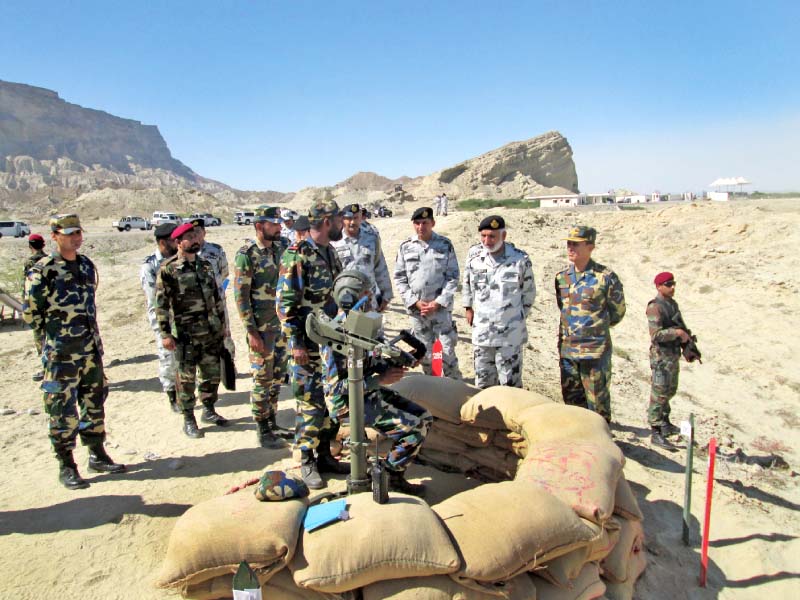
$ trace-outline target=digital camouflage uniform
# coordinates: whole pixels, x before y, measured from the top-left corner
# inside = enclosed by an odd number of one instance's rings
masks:
[[[321,437],[332,437],[336,432],[326,407],[323,389],[323,368],[318,345],[308,338],[305,331],[306,317],[312,312],[321,310],[330,316],[335,315],[337,308],[331,294],[334,279],[342,270],[336,251],[330,246],[318,246],[311,237],[292,245],[283,253],[276,296],[276,308],[287,342],[293,392],[297,402],[296,433],[295,446],[302,450],[314,450],[318,445]],[[291,357],[292,348],[305,348],[310,361],[305,365],[297,365]]]
[[[38,261],[29,271],[25,286],[23,318],[43,341],[42,359],[44,370],[44,378],[41,385],[44,395],[45,410],[49,416],[49,436],[57,455],[75,449],[77,435],[85,446],[100,446],[105,438],[104,405],[108,391],[102,360],[102,343],[97,325],[95,298],[97,282],[97,272],[93,263],[88,257],[78,254],[76,261],[68,261],[56,253]]]
[[[199,374],[198,387],[200,400],[203,404],[216,402],[221,373],[220,360],[225,315],[222,301],[211,264],[197,255],[194,261],[190,261],[179,254],[164,261],[158,273],[156,287],[156,314],[161,337],[171,335],[175,338],[178,367],[176,382],[178,402],[184,412],[192,410],[196,402],[195,393],[197,370]]]
[[[284,224],[282,224],[281,229],[280,235],[287,240],[288,244],[286,245],[291,245],[297,241],[297,233],[295,230],[288,227]]]
[[[235,345],[232,340],[231,336],[227,306],[225,299],[226,288],[223,288],[225,280],[229,278],[229,264],[224,250],[221,245],[212,242],[204,241],[203,245],[197,254],[197,256],[206,260],[211,263],[222,302],[224,313],[224,344],[231,354],[232,358],[235,354]]]
[[[470,247],[463,275],[462,300],[464,307],[473,309],[472,337],[475,372],[475,385],[480,388],[503,385],[522,388],[522,359],[524,346],[528,339],[526,319],[532,307],[536,293],[532,264],[527,254],[510,243],[504,242],[501,252],[497,257],[480,243]]]
[[[159,379],[164,392],[175,390],[177,363],[175,352],[164,349],[161,333],[156,314],[156,285],[158,270],[165,259],[157,249],[156,252],[145,258],[142,264],[140,272],[140,282],[146,298],[147,312],[149,324],[155,335],[157,349],[159,361]]]
[[[646,313],[651,341],[650,352],[650,364],[652,373],[650,401],[648,408],[648,421],[651,426],[667,426],[671,410],[669,401],[677,391],[679,379],[679,360],[681,356],[681,342],[676,330],[682,329],[691,335],[683,320],[679,307],[674,300],[659,294],[647,304]]]
[[[362,223],[358,237],[354,238],[344,234],[341,240],[330,243],[336,250],[343,269],[360,271],[369,277],[371,294],[371,309],[376,311],[379,307],[378,300],[389,301],[393,296],[392,287],[387,265],[382,251],[380,238],[368,228],[364,228]]]
[[[288,244],[284,237],[265,247],[255,240],[245,244],[235,255],[234,296],[238,312],[247,333],[260,336],[266,349],[263,354],[250,349],[249,356],[253,381],[253,388],[250,395],[252,412],[256,421],[263,421],[276,414],[279,393],[284,374],[286,351],[286,344],[276,312],[276,288],[278,283],[281,257]]]
[[[622,283],[610,269],[590,259],[584,271],[577,273],[573,264],[558,273],[555,278],[556,297],[558,306],[561,312],[558,338],[562,392],[565,403],[591,408],[609,421],[611,417],[610,394],[611,364],[612,347],[610,329],[622,320],[626,310]]]
[[[437,337],[441,340],[444,376],[459,379],[461,375],[455,350],[457,342],[457,330],[452,318],[454,295],[457,289],[459,277],[458,263],[452,243],[445,237],[434,232],[429,242],[425,242],[413,236],[401,243],[396,259],[393,277],[396,288],[410,317],[413,334],[425,343],[428,350],[422,364],[424,374],[432,375],[431,354],[433,343]],[[434,300],[442,306],[432,316],[422,316],[414,305],[418,300],[429,301]]]
[[[42,250],[37,250],[24,260],[22,277],[23,285],[23,300],[24,302],[25,288],[25,284],[28,274],[35,264],[41,259],[47,256]],[[40,334],[35,330],[33,330],[34,344],[37,354],[37,356],[41,357],[42,347],[42,340]]]

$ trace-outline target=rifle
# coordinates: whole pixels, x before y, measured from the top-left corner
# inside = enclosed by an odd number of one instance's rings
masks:
[[[696,361],[702,364],[702,355],[697,345],[697,335],[690,335],[689,341],[681,343],[682,353],[686,361],[690,363]]]

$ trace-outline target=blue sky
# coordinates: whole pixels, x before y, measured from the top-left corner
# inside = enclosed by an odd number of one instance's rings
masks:
[[[513,141],[558,129],[572,146],[582,192],[627,188],[642,192],[700,190],[717,177],[746,176],[761,190],[800,190],[800,2],[612,2],[334,1],[236,2],[232,1],[50,2],[8,0],[0,33],[0,79],[51,88],[67,101],[158,126],[174,156],[199,173],[242,189],[293,191],[309,185],[332,185],[358,171],[374,171],[389,177],[425,175]]]

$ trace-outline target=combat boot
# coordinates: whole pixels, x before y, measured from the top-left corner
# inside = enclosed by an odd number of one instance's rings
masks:
[[[257,436],[259,444],[262,448],[271,449],[278,449],[286,447],[286,443],[275,434],[268,420],[261,420],[256,421],[257,429]]]
[[[301,450],[301,477],[308,487],[310,489],[321,489],[326,486],[319,473],[314,455],[313,450]]]
[[[389,471],[389,480],[388,485],[390,490],[419,497],[425,496],[425,484],[415,484],[408,482],[405,478],[404,472],[400,471]]]
[[[203,404],[204,408],[201,414],[201,422],[213,424],[222,427],[228,426],[228,420],[218,414],[215,410],[213,401],[204,401]]]
[[[183,411],[177,400],[177,394],[176,390],[169,390],[165,392],[167,394],[171,410],[175,413],[179,414]]]
[[[666,438],[663,432],[663,428],[659,426],[653,426],[651,429],[651,444],[657,446],[666,450],[672,451],[676,450],[675,446],[670,442]]]
[[[89,446],[89,453],[88,470],[100,473],[120,473],[126,471],[125,465],[121,464],[116,464],[107,454],[102,443]]]
[[[278,425],[276,421],[276,415],[274,414],[267,418],[267,421],[273,433],[277,436],[283,439],[288,440],[293,440],[295,436],[295,431],[284,428]]]
[[[204,437],[204,432],[199,430],[193,409],[190,409],[183,411],[184,421],[183,431],[190,438],[196,439]]]
[[[330,445],[330,440],[326,439],[321,439],[317,449],[317,459],[316,463],[320,473],[350,474],[350,464],[341,462],[332,456]]]
[[[89,483],[80,477],[71,450],[61,450],[56,453],[60,465],[59,476],[59,482],[67,488],[71,490],[80,489],[84,489],[89,487]]]
[[[680,434],[680,428],[674,425],[670,422],[668,418],[667,418],[664,425],[661,426],[662,434],[665,437],[669,437]]]

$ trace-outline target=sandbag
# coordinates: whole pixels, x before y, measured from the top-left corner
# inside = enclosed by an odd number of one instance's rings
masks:
[[[514,453],[518,457],[523,458],[527,455],[528,447],[528,442],[522,434],[507,430],[497,430],[492,440],[492,445]]]
[[[514,478],[517,471],[517,467],[520,459],[516,455],[494,447],[486,447],[488,448],[471,449],[466,456],[480,465],[480,469],[485,468],[503,475],[502,480],[510,480]]]
[[[522,481],[517,480],[485,485],[455,495],[434,506],[433,510],[440,516],[459,550],[463,564],[454,576],[483,582],[505,581],[550,559],[565,553],[592,540],[596,534],[580,520],[571,508],[538,486]]]
[[[481,391],[469,398],[462,406],[460,415],[462,422],[489,429],[516,429],[517,425],[517,417],[527,409],[543,404],[552,404],[553,400],[539,393],[517,388],[505,386],[492,386]]]
[[[508,581],[482,586],[467,587],[459,584],[448,576],[439,576],[390,580],[378,582],[363,588],[363,600],[536,600],[536,590],[530,577],[524,573]]]
[[[387,387],[394,390],[407,399],[425,408],[435,417],[457,424],[461,422],[460,413],[461,406],[472,396],[478,392],[477,388],[461,381],[443,377],[436,377],[419,374],[412,374],[404,377],[399,381]]]
[[[632,555],[628,570],[628,578],[625,582],[619,583],[606,582],[606,597],[610,600],[634,600],[635,584],[645,569],[646,567],[646,559],[645,552],[641,551]]]
[[[477,468],[478,464],[468,456],[466,454],[446,452],[429,448],[424,443],[417,457],[417,461],[424,464],[428,464],[446,472],[456,472],[467,473]]]
[[[573,508],[579,516],[596,523],[601,523],[610,517],[613,511],[617,482],[622,472],[624,458],[618,447],[610,440],[595,442],[564,441],[532,444],[527,456],[518,467],[516,479],[528,481],[543,488]]]
[[[526,409],[516,417],[517,428],[511,428],[523,434],[528,441],[529,446],[536,443],[561,440],[604,441],[612,439],[609,427],[602,416],[588,409],[551,402]]]
[[[564,588],[553,585],[542,579],[534,577],[534,582],[537,592],[538,600],[591,600],[600,598],[604,595],[606,587],[599,576],[600,571],[597,563],[587,563],[581,570],[577,578],[571,581],[569,588]]]
[[[623,517],[629,520],[642,520],[643,516],[637,500],[632,490],[623,473],[617,483],[617,487],[615,493],[615,500],[614,513]]]
[[[430,449],[453,453],[465,453],[469,451],[469,447],[462,441],[454,438],[434,426],[429,431],[424,441],[424,446]],[[437,422],[444,422],[441,419]]]
[[[491,444],[495,431],[490,429],[478,427],[470,424],[464,424],[458,425],[442,420],[437,420],[433,422],[432,430],[439,430],[444,433],[453,438],[463,442],[468,446],[477,447],[485,447]]]
[[[570,581],[578,577],[584,565],[588,562],[596,562],[606,557],[612,550],[619,539],[620,529],[618,521],[612,517],[605,522],[602,527],[587,520],[582,521],[597,533],[597,537],[585,546],[576,549],[564,555],[551,560],[541,569],[536,569],[535,574],[553,584],[562,587],[569,587]]]
[[[459,568],[460,563],[457,552],[436,515],[424,501],[418,498],[392,492],[388,504],[374,503],[371,494],[356,494],[347,498],[348,510],[351,518],[311,532],[304,531],[296,554],[290,566],[295,583],[301,587],[332,593],[352,590],[381,580],[452,573]]]
[[[351,592],[346,592],[342,594],[329,594],[300,588],[296,586],[288,569],[283,569],[261,584],[262,598],[266,600],[354,600],[356,596]],[[183,597],[192,600],[218,600],[232,598],[232,587],[233,575],[229,574],[214,578],[188,588]]]
[[[639,576],[646,566],[646,558],[644,548],[644,532],[641,521],[618,518],[620,525],[620,535],[619,540],[609,555],[600,563],[604,578],[615,583],[622,583]]]
[[[307,505],[307,498],[292,499],[281,502],[260,502],[251,493],[239,492],[203,502],[187,510],[177,521],[170,536],[166,557],[156,583],[159,587],[184,588],[190,584],[195,584],[228,573],[234,573],[243,559],[262,577],[284,567],[293,556]]]

